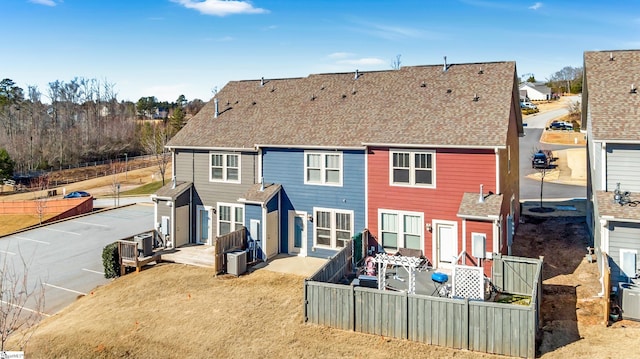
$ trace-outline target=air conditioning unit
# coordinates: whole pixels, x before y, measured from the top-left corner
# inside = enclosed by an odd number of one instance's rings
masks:
[[[238,276],[246,272],[246,266],[247,260],[246,251],[233,251],[226,254],[227,262],[227,273],[233,275]]]
[[[640,320],[640,286],[630,283],[619,283],[619,300],[621,301],[622,315],[623,319]]]
[[[134,240],[137,244],[138,250],[139,255],[145,256],[145,257],[153,255],[153,239],[152,234],[148,233],[144,233],[146,234],[142,234],[134,236]]]

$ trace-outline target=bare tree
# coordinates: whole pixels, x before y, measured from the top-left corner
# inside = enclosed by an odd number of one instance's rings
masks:
[[[48,196],[46,192],[49,188],[50,182],[48,175],[39,176],[36,180],[36,191],[32,192],[34,193],[35,209],[39,219],[39,223],[42,224],[43,222],[44,215],[46,212]]]
[[[112,161],[109,167],[109,171],[111,175],[111,189],[113,194],[114,202],[115,207],[119,206],[119,200],[121,184],[120,179],[120,175],[125,172],[125,165],[120,161]]]
[[[22,255],[19,255],[22,271],[17,271],[13,263],[9,261],[8,256],[3,256],[0,278],[0,351],[5,352],[7,342],[10,338],[14,337],[13,343],[17,345],[17,349],[24,351],[27,344],[35,330],[35,326],[41,319],[43,315],[42,311],[44,308],[44,285],[39,279],[34,282],[29,280],[29,267],[30,263],[27,263]]]
[[[392,62],[391,64],[391,68],[394,70],[396,70],[400,69],[401,65],[401,54],[397,54],[395,58]]]
[[[557,159],[553,157],[552,151],[543,150],[535,150],[534,151],[531,157],[532,161],[532,167],[537,170],[540,176],[540,204],[539,208],[532,208],[531,210],[535,212],[550,212],[554,210],[553,208],[548,208],[544,207],[543,202],[543,193],[544,181],[546,174],[552,169],[556,166],[552,163]]]
[[[162,184],[165,185],[165,175],[168,164],[170,160],[170,154],[166,148],[169,137],[169,130],[165,121],[160,124],[154,124],[146,122],[143,128],[141,140],[141,146],[147,154],[154,156],[157,165],[162,179]]]

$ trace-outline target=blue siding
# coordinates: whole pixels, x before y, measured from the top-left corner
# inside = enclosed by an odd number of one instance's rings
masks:
[[[268,213],[278,210],[278,196],[276,193],[272,199],[268,201],[266,205],[267,211]]]
[[[244,224],[247,229],[250,229],[250,221],[253,219],[258,220],[262,223],[263,219],[262,218],[262,209],[260,205],[249,204],[245,204],[245,219]]]
[[[312,216],[314,207],[348,210],[354,211],[354,234],[363,230],[365,223],[365,150],[354,150],[342,151],[343,167],[343,186],[304,185],[304,149],[263,149],[263,174],[265,182],[282,184],[280,217],[281,225],[281,246],[282,252],[288,252],[288,210],[305,211]],[[313,249],[313,239],[314,227],[312,222],[307,222],[307,255],[326,258],[333,255],[338,251],[322,248]]]

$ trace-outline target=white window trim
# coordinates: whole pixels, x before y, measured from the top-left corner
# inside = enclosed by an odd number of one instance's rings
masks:
[[[304,151],[304,184],[309,185],[313,185],[332,186],[341,187],[343,184],[343,176],[344,172],[343,159],[343,152],[331,151],[328,152],[324,151]],[[316,182],[308,181],[307,173],[308,167],[308,154],[316,154],[321,155],[322,159],[321,164],[321,178],[320,182]],[[325,160],[327,155],[339,155],[339,183],[330,183],[326,182],[326,162]]]
[[[231,207],[231,221],[232,227],[235,223],[240,222],[244,225],[245,221],[246,211],[244,204],[219,202],[217,204],[215,216],[216,216],[216,230],[217,236],[220,236],[220,219],[219,215],[221,206],[226,206]],[[242,212],[243,217],[241,221],[237,221],[235,217],[235,208],[243,208],[243,214]]]
[[[241,171],[242,167],[241,163],[242,159],[241,153],[225,152],[209,152],[209,165],[208,170],[209,174],[208,174],[210,182],[237,183],[241,183],[242,175]],[[230,155],[238,156],[238,180],[227,180],[227,157]],[[223,179],[216,179],[212,178],[212,155],[223,155]]]
[[[398,231],[398,248],[393,252],[388,253],[395,253],[401,248],[405,248],[404,237],[404,223],[402,220],[405,215],[414,216],[419,216],[421,225],[420,228],[420,249],[424,256],[425,252],[425,242],[424,244],[425,236],[425,230],[424,213],[420,212],[403,211],[386,209],[378,209],[378,237],[380,241],[380,246],[384,249],[382,250],[388,251],[382,244],[382,214],[393,214],[397,215],[398,221],[397,225]]]
[[[390,186],[405,187],[434,188],[436,188],[436,152],[433,150],[409,150],[393,149],[389,151],[389,182]],[[415,154],[427,154],[432,156],[432,184],[415,184]],[[409,153],[409,159],[410,163],[409,170],[409,183],[395,183],[393,175],[393,155],[396,153]]]
[[[631,249],[627,249],[623,248],[619,250],[620,264],[620,276],[629,277],[633,279],[637,278],[637,270],[638,272],[637,265],[637,250]],[[636,257],[636,266],[635,273],[631,276],[627,276],[623,269],[625,267],[624,258],[624,254],[626,253],[631,253],[635,255]]]
[[[336,247],[336,226],[335,215],[338,213],[347,214],[350,216],[351,220],[350,238],[352,238],[354,234],[354,210],[346,210],[327,208],[314,207],[313,210],[314,227],[313,228],[313,246],[316,248],[337,249],[341,249],[344,247]],[[329,246],[322,244],[317,244],[317,222],[316,220],[317,216],[317,212],[331,212],[331,245]]]

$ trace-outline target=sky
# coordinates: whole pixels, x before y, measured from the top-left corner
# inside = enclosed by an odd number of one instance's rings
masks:
[[[241,1],[201,0],[1,0],[0,9],[4,32],[0,39],[0,78],[10,78],[27,93],[27,87],[36,85],[46,103],[49,84],[54,81],[69,82],[75,78],[95,79],[114,85],[118,100],[136,101],[142,97],[155,96],[158,100],[173,102],[180,96],[207,101],[229,81],[299,77],[320,73],[389,70],[399,54],[401,66],[432,65],[442,64],[445,55],[448,63],[470,63],[496,61],[516,61],[519,77],[533,75],[542,82],[566,66],[581,67],[584,50],[640,49],[640,0],[556,0],[552,1],[444,0],[263,0]]]

